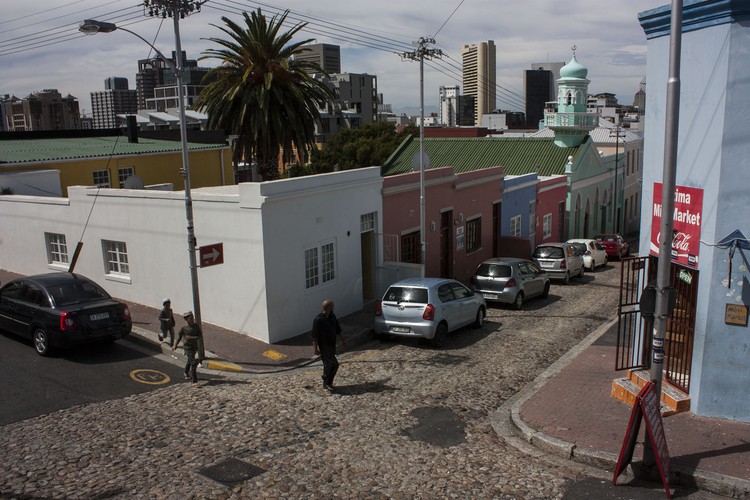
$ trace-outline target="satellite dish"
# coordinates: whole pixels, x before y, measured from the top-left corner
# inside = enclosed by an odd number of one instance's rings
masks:
[[[418,152],[412,157],[412,171],[416,172],[420,172],[420,156]],[[425,151],[422,156],[422,162],[425,170],[428,170],[430,167],[430,162],[428,154]]]
[[[124,189],[143,189],[145,188],[143,180],[141,178],[134,175],[131,175],[124,181],[123,186]]]

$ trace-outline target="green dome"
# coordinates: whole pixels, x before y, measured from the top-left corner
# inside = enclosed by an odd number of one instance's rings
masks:
[[[560,75],[561,79],[586,79],[588,71],[587,67],[581,65],[576,59],[574,54],[572,60],[566,65],[560,69]]]

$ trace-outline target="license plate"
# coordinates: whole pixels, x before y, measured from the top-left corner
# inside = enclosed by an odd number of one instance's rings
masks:
[[[489,299],[495,300],[499,297],[495,294],[492,294],[487,293],[483,294],[484,298]]]
[[[410,331],[411,330],[407,327],[392,327],[391,330],[392,332],[399,333],[409,333]]]
[[[108,319],[110,316],[109,312],[102,312],[104,313],[99,313],[90,315],[90,320],[92,321],[96,321],[104,319]]]
[[[551,262],[547,262],[541,261],[540,263],[541,267],[553,267],[554,265],[555,264]]]

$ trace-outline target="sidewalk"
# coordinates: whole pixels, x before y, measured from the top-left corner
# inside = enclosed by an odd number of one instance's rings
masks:
[[[498,412],[499,418],[510,418],[516,431],[524,440],[549,453],[605,469],[613,473],[624,439],[632,407],[610,396],[612,380],[626,375],[615,370],[617,322],[612,322],[601,327],[552,366]],[[671,464],[670,487],[695,487],[734,498],[750,498],[750,423],[700,417],[689,412],[663,418]],[[641,428],[633,459],[634,464],[642,461],[645,424]],[[626,478],[620,476],[619,483],[626,482]]]

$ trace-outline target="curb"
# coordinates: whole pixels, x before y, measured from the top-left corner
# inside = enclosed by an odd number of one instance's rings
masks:
[[[617,317],[599,327],[564,355],[491,415],[491,419],[496,432],[502,437],[503,426],[500,422],[510,420],[509,428],[526,443],[537,449],[554,456],[597,468],[613,471],[617,464],[618,455],[603,451],[580,448],[574,444],[533,429],[521,419],[521,408],[539,389],[571,363],[581,353],[617,323]],[[697,488],[716,494],[736,498],[750,498],[750,481],[720,474],[671,464],[670,485]],[[631,476],[631,471],[625,470],[625,477]]]

